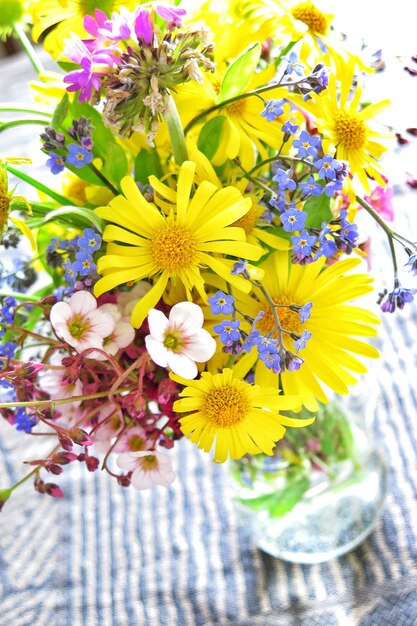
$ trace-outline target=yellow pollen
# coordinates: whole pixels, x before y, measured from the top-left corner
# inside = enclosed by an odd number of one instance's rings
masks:
[[[0,186],[0,234],[7,221],[9,213],[10,200],[10,196],[6,193],[1,184]]]
[[[303,22],[313,31],[324,36],[327,32],[328,25],[326,17],[319,9],[310,2],[306,1],[298,4],[291,10],[291,13],[294,18]]]
[[[242,117],[246,107],[246,100],[247,99],[243,98],[239,100],[237,100],[226,107],[226,110],[229,115],[234,116]]]
[[[143,471],[151,471],[155,470],[158,466],[158,459],[153,455],[149,454],[140,458],[140,464],[142,468]]]
[[[300,335],[303,330],[303,325],[300,320],[298,313],[286,307],[277,307],[276,309],[279,321],[283,330]],[[261,333],[263,335],[273,332],[273,337],[278,339],[278,334],[275,330],[275,323],[273,313],[268,303],[265,302],[263,307],[264,313],[263,317],[257,322],[256,327]],[[276,304],[285,305],[296,304],[287,297],[273,298],[273,299]],[[284,333],[284,339],[288,338]]]
[[[68,329],[72,337],[79,339],[83,337],[89,330],[91,326],[90,325],[81,314],[75,314],[68,322]]]
[[[145,443],[143,438],[138,435],[132,435],[128,440],[128,444],[129,450],[134,452],[137,451],[141,451],[145,449]],[[151,455],[148,456],[150,456],[154,459],[156,458]]]
[[[197,242],[192,232],[186,228],[173,224],[168,224],[158,231],[157,231],[150,242],[150,256],[160,269],[166,271],[172,275],[188,269],[195,263]]]
[[[232,225],[236,227],[241,227],[245,231],[246,235],[250,235],[255,227],[257,220],[257,206],[253,203],[250,210],[243,216]]]
[[[335,131],[337,139],[337,143],[340,143],[346,150],[359,149],[363,148],[366,140],[366,127],[363,121],[355,116],[350,116],[345,113],[340,113],[335,122]]]
[[[217,426],[223,428],[229,428],[245,420],[249,409],[249,400],[243,389],[232,385],[224,385],[224,386],[212,389],[204,398],[201,411],[206,418]]]

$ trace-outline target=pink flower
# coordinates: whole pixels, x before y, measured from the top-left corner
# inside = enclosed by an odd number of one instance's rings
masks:
[[[168,486],[174,481],[175,477],[171,462],[167,456],[155,451],[145,450],[146,451],[130,452],[124,453],[118,456],[117,463],[119,467],[132,472],[131,483],[136,489],[141,490],[147,489],[155,485]]]
[[[389,186],[384,187],[377,185],[371,192],[370,196],[365,196],[365,200],[376,210],[380,216],[389,221],[393,221],[394,217],[394,209],[392,203],[393,192],[393,188]]]
[[[118,405],[112,403],[101,410],[97,417],[97,420],[100,425],[93,431],[92,436],[96,450],[99,452],[106,453],[110,447],[114,438],[118,435],[124,426],[122,411]]]
[[[205,362],[213,356],[216,350],[216,342],[206,330],[202,329],[204,318],[202,310],[198,305],[190,302],[182,302],[173,306],[169,315],[169,319],[160,311],[156,309],[151,309],[148,315],[148,321],[150,334],[145,337],[146,347],[151,358],[156,364],[162,367],[168,367],[176,374],[188,379],[196,378],[198,370],[195,362]]]
[[[117,304],[107,303],[100,306],[98,310],[111,316],[114,322],[114,328],[111,334],[104,338],[103,349],[108,355],[115,355],[119,350],[128,346],[132,343],[135,337],[135,330],[128,320],[127,318],[122,318],[122,314]],[[101,353],[91,353],[89,356],[98,360],[104,360],[107,358]]]
[[[147,450],[150,446],[150,442],[146,438],[146,433],[142,428],[138,426],[134,426],[124,433],[117,442],[114,448],[115,451],[120,452],[130,453],[142,451]]]
[[[113,41],[130,39],[132,35],[132,30],[130,23],[133,19],[133,15],[125,8],[121,7],[119,12],[113,12],[110,20],[105,13],[99,9],[95,9],[94,14],[94,18],[89,15],[85,16],[83,23],[85,30],[96,38],[104,40],[107,39]]]
[[[87,349],[92,347],[102,349],[104,338],[112,334],[115,324],[113,317],[108,312],[97,310],[97,302],[94,296],[90,293],[86,291],[78,291],[71,298],[69,303],[63,302],[59,302],[53,305],[50,314],[50,321],[57,335],[73,347],[80,353]]]

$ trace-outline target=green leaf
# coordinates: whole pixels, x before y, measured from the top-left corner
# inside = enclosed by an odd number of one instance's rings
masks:
[[[298,468],[287,474],[287,484],[281,489],[279,489],[272,493],[265,494],[255,498],[247,499],[239,499],[240,503],[254,511],[268,511],[270,517],[273,518],[281,516],[292,510],[301,499],[310,486],[310,480],[305,474],[304,468]]]
[[[261,43],[255,42],[244,51],[228,68],[223,79],[219,94],[216,100],[216,105],[242,94],[251,81],[260,58],[261,52]]]
[[[203,127],[200,133],[197,144],[199,150],[205,154],[208,159],[212,159],[220,145],[223,134],[224,124],[227,119],[223,116],[217,116],[208,121]]]
[[[45,217],[45,223],[49,221],[61,218],[68,218],[64,220],[77,228],[89,227],[94,226],[101,233],[103,229],[103,221],[95,214],[93,210],[86,208],[71,206],[64,206],[49,212]],[[68,216],[74,216],[76,219],[72,219]]]
[[[135,163],[135,179],[144,185],[148,184],[148,178],[152,173],[159,179],[163,173],[158,153],[155,149],[147,150],[149,149],[142,148],[136,158]]]
[[[118,143],[113,143],[108,145],[106,157],[101,172],[105,177],[118,186],[122,178],[127,174],[128,166],[127,158],[123,149]]]
[[[69,98],[67,92],[65,94],[60,102],[57,106],[53,114],[51,124],[52,128],[56,131],[59,129],[67,116],[69,107]]]
[[[310,196],[305,203],[303,209],[307,214],[307,216],[305,224],[306,228],[316,228],[320,229],[323,222],[329,222],[332,218],[332,213],[330,209],[330,198],[324,194],[319,195],[321,196]]]

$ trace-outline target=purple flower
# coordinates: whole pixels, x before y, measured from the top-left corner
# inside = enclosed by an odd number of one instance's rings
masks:
[[[294,236],[290,238],[293,244],[293,250],[294,254],[301,253],[305,256],[311,254],[313,246],[317,243],[317,237],[308,233],[305,229],[299,236]]]
[[[266,101],[264,110],[262,111],[260,115],[266,118],[269,123],[275,121],[276,117],[282,115],[283,111],[283,105],[285,101],[283,100],[271,100],[267,102]]]
[[[304,329],[299,339],[294,342],[294,349],[295,347],[297,354],[301,349],[305,349],[307,342],[311,337],[312,333]]]
[[[219,338],[222,344],[226,344],[234,342],[239,341],[241,336],[239,328],[240,324],[239,320],[229,321],[231,320],[224,320],[220,323],[213,327],[214,331],[219,334]]]
[[[136,16],[134,25],[135,31],[138,41],[141,41],[147,45],[151,44],[153,40],[153,32],[152,25],[150,21],[148,12],[144,9],[140,9]]]
[[[294,355],[291,352],[287,351],[285,355],[285,365],[289,372],[293,372],[294,371],[299,370],[304,361],[301,357]]]
[[[387,299],[381,304],[381,310],[384,312],[394,312],[396,308],[403,309],[406,303],[411,303],[414,299],[414,294],[417,293],[417,289],[413,289],[403,288],[397,285],[392,292],[387,295]]]
[[[308,302],[299,308],[298,312],[301,323],[305,323],[309,318],[310,320],[311,313],[311,309],[313,305],[313,303],[312,302]]]
[[[186,10],[178,7],[174,7],[166,5],[156,5],[155,9],[157,14],[168,23],[169,26],[180,27],[182,24],[182,16],[186,15]]]
[[[326,178],[330,180],[336,179],[336,171],[342,170],[343,166],[340,162],[333,158],[330,154],[326,154],[322,159],[320,159],[313,163],[318,171],[318,177],[321,179]]]
[[[409,267],[409,272],[416,276],[417,272],[417,252],[415,253],[409,253],[409,258],[406,264],[405,263],[405,267]]]
[[[309,176],[306,182],[300,182],[299,185],[304,195],[312,195],[317,196],[322,194],[324,190],[320,184],[316,182],[313,176]]]
[[[278,341],[270,337],[266,336],[261,336],[260,340],[257,344],[258,348],[258,353],[260,354],[266,352],[276,353],[278,351],[277,344],[278,346]]]
[[[79,169],[84,166],[92,162],[93,156],[91,152],[82,146],[75,144],[69,144],[68,149],[67,164],[72,165]]]
[[[326,196],[331,197],[337,192],[342,190],[343,183],[339,180],[333,180],[326,184],[326,185],[324,189],[324,194],[325,192]]]
[[[63,157],[53,152],[49,153],[50,158],[46,161],[46,165],[51,169],[52,174],[56,174],[55,175],[59,173],[65,169],[65,162]]]
[[[31,432],[33,427],[35,426],[37,421],[35,417],[29,417],[26,412],[22,407],[18,407],[15,413],[13,423],[18,431],[23,431],[27,433]]]
[[[7,341],[4,344],[0,345],[0,356],[2,357],[13,358],[15,354],[17,348],[17,344],[15,342]]]
[[[82,137],[81,141],[81,145],[87,149],[87,150],[91,150],[93,146],[93,141],[91,137]]]
[[[290,75],[294,72],[297,76],[302,76],[304,72],[304,66],[298,63],[298,57],[296,53],[292,52],[289,57],[282,57],[282,61],[286,64],[285,74]]]
[[[66,88],[68,92],[80,91],[78,98],[79,102],[90,101],[93,90],[99,91],[101,86],[101,78],[107,74],[117,61],[112,55],[110,50],[98,51],[91,51],[81,39],[73,35],[65,47],[64,54],[71,60],[80,65],[81,69],[69,72],[63,79],[69,86]]]
[[[295,139],[292,143],[293,147],[297,149],[299,158],[303,158],[309,156],[314,158],[317,154],[318,150],[320,146],[320,137],[316,135],[311,137],[307,131],[302,131],[298,139]]]
[[[235,263],[234,264],[232,271],[231,269],[231,274],[235,275],[242,274],[246,273],[247,269],[247,263],[249,263],[245,260],[240,260]]]
[[[279,353],[276,351],[265,351],[263,352],[258,352],[260,361],[262,360],[266,367],[271,370],[275,373],[281,373],[281,363]]]
[[[225,315],[229,315],[233,313],[234,309],[233,304],[235,299],[230,295],[226,294],[222,291],[218,291],[215,295],[208,298],[212,313],[215,315],[221,314]]]
[[[279,167],[272,180],[277,183],[280,190],[289,189],[287,190],[294,191],[296,188],[296,184],[294,180],[288,176],[287,172],[280,168]]]
[[[83,25],[86,31],[97,39],[105,39],[113,41],[124,40],[130,39],[132,34],[132,30],[129,24],[129,20],[130,14],[127,13],[126,9],[113,13],[110,20],[105,13],[99,9],[95,9],[94,14],[94,19],[92,16],[88,15],[84,17]]]
[[[305,222],[307,216],[305,212],[292,208],[291,208],[280,215],[283,228],[286,232],[300,231],[304,228]]]
[[[243,346],[246,351],[250,352],[253,346],[257,345],[260,343],[261,339],[261,335],[259,331],[255,330],[254,330],[244,339]]]
[[[79,276],[87,276],[91,274],[96,268],[93,258],[88,252],[81,251],[76,254],[76,260],[73,264],[73,269],[81,275]]]
[[[77,243],[79,248],[83,250],[87,250],[91,253],[98,250],[101,245],[101,236],[92,229],[85,229],[82,236],[80,236]]]

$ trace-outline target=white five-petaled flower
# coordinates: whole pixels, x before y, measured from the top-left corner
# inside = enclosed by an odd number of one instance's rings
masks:
[[[128,346],[132,343],[135,337],[135,330],[127,317],[122,317],[122,313],[117,304],[106,303],[100,306],[98,310],[109,314],[114,319],[114,328],[111,334],[104,338],[103,347],[104,352],[110,355],[115,355],[119,350]],[[98,360],[105,360],[106,356],[102,353],[93,353],[89,356]]]
[[[108,313],[97,308],[97,300],[90,292],[84,291],[78,291],[70,298],[69,303],[63,302],[58,302],[51,308],[50,319],[52,325],[57,335],[73,347],[80,353],[89,348],[97,348],[102,349],[104,338],[112,334],[115,326],[114,318]]]
[[[206,362],[213,356],[216,350],[216,343],[207,330],[202,328],[204,317],[201,307],[191,302],[181,302],[173,306],[169,315],[169,319],[160,311],[156,309],[150,309],[148,316],[150,334],[145,337],[146,347],[151,358],[156,364],[162,367],[168,367],[176,374],[187,379],[192,379],[196,377],[198,372],[196,362]]]
[[[174,481],[175,476],[170,459],[165,455],[155,451],[149,450],[142,450],[144,451],[130,452],[120,454],[117,459],[117,465],[121,468],[132,472],[131,483],[136,489],[142,490],[150,488],[154,485],[168,486]]]

